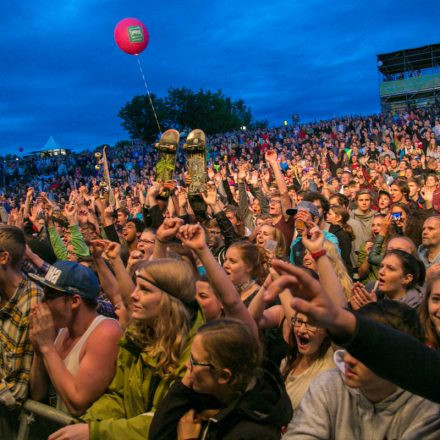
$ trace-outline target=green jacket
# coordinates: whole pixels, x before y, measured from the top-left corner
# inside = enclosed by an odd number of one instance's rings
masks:
[[[120,342],[120,348],[117,361],[117,369],[115,377],[104,395],[93,404],[81,419],[90,425],[90,440],[114,440],[128,439],[132,440],[148,438],[149,429],[155,410],[167,393],[175,380],[165,380],[154,374],[156,359],[146,355],[131,341],[124,337]],[[183,377],[186,369],[185,365],[189,358],[192,341],[198,329],[205,322],[200,309],[194,324],[190,332],[190,336],[177,371],[178,376]]]
[[[79,257],[86,257],[90,255],[88,247],[80,230],[78,225],[69,226],[70,237],[70,241],[73,247],[75,254]],[[48,236],[57,259],[62,260],[67,260],[68,256],[68,251],[56,229],[51,225],[48,229]]]

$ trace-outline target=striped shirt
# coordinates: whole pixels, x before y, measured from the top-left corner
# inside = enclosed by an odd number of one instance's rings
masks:
[[[33,349],[29,337],[29,315],[32,307],[42,300],[43,294],[43,289],[24,275],[13,296],[0,310],[0,404],[10,407],[19,405],[27,396],[29,377],[33,354]]]

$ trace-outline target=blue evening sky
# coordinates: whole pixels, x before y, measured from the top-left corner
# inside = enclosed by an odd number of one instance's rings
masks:
[[[114,25],[124,17],[136,17],[143,21],[150,33],[150,44],[141,56],[150,90],[160,96],[166,95],[168,88],[185,86],[194,89],[220,89],[234,99],[243,98],[251,108],[255,119],[268,119],[271,125],[280,125],[294,113],[299,113],[302,121],[327,118],[348,114],[369,114],[379,111],[378,84],[376,54],[440,42],[439,33],[440,1],[372,0],[368,1],[276,0],[201,1],[67,0],[29,0],[1,3],[0,53],[1,57],[0,86],[0,153],[17,153],[20,146],[25,152],[42,147],[51,134],[63,146],[76,149],[88,148],[129,138],[117,116],[119,109],[135,95],[145,92],[135,57],[127,55],[118,49],[113,38]]]

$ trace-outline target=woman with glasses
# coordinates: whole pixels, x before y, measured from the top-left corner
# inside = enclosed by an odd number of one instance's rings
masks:
[[[297,313],[292,317],[290,324],[291,326],[289,337],[289,347],[287,355],[281,366],[281,370],[285,380],[286,389],[292,403],[293,409],[297,408],[302,398],[305,394],[311,382],[320,374],[335,367],[333,360],[333,350],[331,347],[330,340],[326,333],[325,329],[319,328],[308,323],[308,318],[304,315]]]
[[[200,328],[193,342],[186,373],[182,380],[177,380],[156,411],[150,431],[150,440],[179,439],[257,439],[274,440],[280,438],[282,427],[288,424],[292,416],[292,409],[279,371],[274,364],[262,361],[262,351],[258,340],[246,324],[234,319],[222,319],[207,323]]]
[[[288,343],[287,354],[280,367],[285,380],[286,388],[294,409],[298,406],[312,380],[321,373],[335,367],[332,359],[333,353],[329,340],[324,329],[318,328],[309,323],[305,316],[297,313],[291,306],[292,296],[287,292],[283,292],[278,296],[281,304],[265,309],[266,304],[274,298],[267,298],[267,289],[271,282],[284,273],[284,263],[279,260],[273,260],[273,269],[258,294],[250,305],[249,310],[259,326],[260,330],[276,327],[282,329],[284,340]],[[314,267],[313,272],[328,289],[334,302],[342,306],[346,305],[346,300],[340,280],[333,267],[334,263],[327,249],[326,241],[322,232],[317,226],[310,222],[303,233],[302,238],[308,256],[313,262],[313,266],[309,263],[308,268]]]

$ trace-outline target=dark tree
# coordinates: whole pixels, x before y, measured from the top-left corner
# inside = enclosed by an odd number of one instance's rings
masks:
[[[147,95],[142,95],[140,96],[136,96],[129,102],[118,112],[118,116],[122,119],[121,125],[126,129],[132,138],[139,138],[149,142],[155,140],[159,132],[159,130]],[[168,128],[167,121],[168,110],[163,99],[157,97],[151,93],[151,97],[162,131]]]
[[[187,88],[170,88],[166,98],[157,98],[152,96],[160,124],[163,132],[167,128],[174,128],[181,130],[192,128],[200,128],[208,134],[224,132],[239,129],[242,125],[249,126],[252,120],[252,113],[242,100],[233,101],[219,90],[215,92],[201,90],[195,92]],[[119,111],[118,116],[123,120],[122,125],[129,133],[132,138],[141,138],[148,141],[154,140],[158,132],[157,125],[147,96],[136,96]]]

